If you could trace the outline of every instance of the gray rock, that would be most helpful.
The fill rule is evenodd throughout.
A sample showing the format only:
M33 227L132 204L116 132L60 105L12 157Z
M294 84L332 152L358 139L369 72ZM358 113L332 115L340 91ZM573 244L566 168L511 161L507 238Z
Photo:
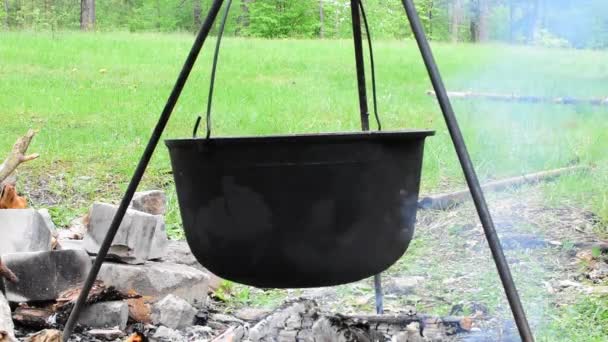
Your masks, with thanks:
M49 209L44 208L43 209L39 209L38 212L42 217L47 227L51 233L52 236L57 236L57 230L55 225L52 220L52 218L48 210Z
M166 237L164 230L164 222L160 223L158 216L151 215L146 213L134 210L128 210L121 224L110 248L108 255L121 261L132 264L142 264L149 259L161 257L164 252L163 248L167 244L153 242L155 239L159 239L158 235ZM89 253L94 254L98 252L117 210L117 206L100 203L95 203L92 208L90 214L88 229L84 239L85 248Z
M193 326L185 328L185 336L187 341L207 341L212 338L213 334L213 329L207 326Z
M51 251L51 234L41 214L35 210L31 209L4 209L0 211L0 219L2 231L2 238L0 238L0 254L28 252Z
M150 260L161 259L166 255L169 242L166 232L166 228L164 218L164 216L160 215L156 215L157 223L154 235L152 241L150 251L148 258Z
M395 278L389 281L386 287L386 292L389 293L401 295L406 294L410 294L415 292L416 288L420 286L420 284L424 282L426 278L419 276L408 276L404 277Z
M178 331L162 326L160 326L153 335L150 339L150 341L155 342L181 342L185 341L185 337Z
M116 329L94 329L87 331L86 334L94 338L109 341L113 341L125 336L125 335L122 330Z
M205 273L199 270L188 266L171 263L167 263L149 262L143 265L129 265L109 262L105 262L102 266L99 273L98 279L102 280L106 285L115 287L119 290L126 291L134 290L141 295L159 299L169 294L172 294L182 298L195 307L200 307L205 304L208 291L209 278Z
M86 278L91 268L91 259L85 250L66 250L62 251L15 253L2 255L2 260L15 274L19 279L19 283L4 282L7 299L12 302L47 301L56 299L61 292L81 284Z
M132 209L148 213L152 215L164 215L166 212L166 205L167 201L164 191L158 190L154 190L150 191L140 192L135 193L132 201L130 206Z
M256 308L244 308L237 310L234 314L235 317L241 320L251 322L256 322L264 318L270 314L272 310Z
M99 302L86 307L82 312L78 323L86 327L102 329L107 328L116 328L123 330L126 328L129 316L129 308L127 303L122 301L113 301L111 302Z
M223 279L217 276L202 266L194 256L191 251L190 247L186 241L169 241L166 255L161 259L164 261L191 266L200 270L207 274L210 280L209 285L210 289L214 291L218 289L224 281Z
M12 320L12 316L11 309L7 301L2 292L0 292L0 341L6 341L8 342L17 341L14 334L14 325Z
M58 243L58 249L61 250L86 250L84 246L84 242L81 240L59 240Z
M193 324L197 310L193 307L185 300L173 295L168 295L156 303L152 307L152 313L151 317L154 324L165 326L174 329L183 329Z

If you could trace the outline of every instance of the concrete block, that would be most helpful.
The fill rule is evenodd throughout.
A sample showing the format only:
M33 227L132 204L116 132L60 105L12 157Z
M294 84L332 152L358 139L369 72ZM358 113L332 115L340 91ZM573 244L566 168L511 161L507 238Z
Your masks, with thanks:
M19 279L18 283L4 282L7 300L13 302L51 301L56 299L60 293L83 283L91 268L92 262L85 250L63 250L62 251L15 253L2 255L2 260L5 265L14 272Z
M144 296L149 296L156 299L160 299L170 294L180 297L195 307L202 307L206 302L209 282L209 278L204 272L188 266L170 263L149 262L143 265L131 265L109 262L105 262L101 267L98 279L103 281L108 286L114 286L117 290L126 291L134 290L138 293Z
M142 264L148 260L162 257L166 243L155 243L155 239L159 239L157 235L164 235L164 220L161 227L157 216L134 210L128 210L109 250L108 256L130 264ZM84 244L87 251L92 254L96 254L99 250L100 246L104 239L117 210L117 206L101 203L95 203L91 210L89 223L87 232L84 238Z
M32 209L2 209L0 212L0 231L2 235L0 239L0 254L28 252L51 251L51 231L48 229L43 217L40 213Z

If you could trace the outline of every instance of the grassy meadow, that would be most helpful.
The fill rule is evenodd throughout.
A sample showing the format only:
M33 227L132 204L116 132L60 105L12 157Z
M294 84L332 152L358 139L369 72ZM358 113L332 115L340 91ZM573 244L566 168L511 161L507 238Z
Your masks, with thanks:
M0 144L0 151L8 151L15 139L29 128L41 130L30 150L42 154L41 159L23 166L21 172L31 184L24 190L38 194L41 203L51 207L55 219L62 225L87 208L93 200L117 201L135 166L186 56L194 37L184 34L153 34L11 33L3 32L0 36ZM225 39L221 53L213 109L214 135L260 135L264 134L359 130L359 119L352 43L348 41L320 41ZM584 204L608 219L607 184L608 113L606 107L545 105L455 100L454 105L480 178L486 180L564 166L576 160L598 166L592 175L569 177L551 188L550 195L580 195ZM556 96L605 97L608 93L608 52L527 48L498 45L434 44L434 50L448 89ZM437 135L427 141L421 192L429 193L463 186L463 179L435 99L426 95L430 85L414 41L380 41L375 44L380 115L385 129L420 128L437 130ZM209 39L168 125L165 138L190 136L197 115L205 111L213 42ZM162 187L173 193L167 149L161 143L141 188ZM169 221L176 229L179 225L179 216L172 204L173 212Z
M85 213L93 201L118 202L162 109L193 40L190 34L77 33L73 32L38 33L24 32L0 32L0 157L7 153L16 139L31 127L40 130L29 150L41 154L40 159L20 166L18 188L29 196L34 206L48 207L59 226L67 226L71 220ZM360 130L358 102L352 42L347 40L265 40L226 38L223 43L217 77L213 111L213 135L227 136ZM511 103L455 99L453 103L481 181L566 166L578 162L593 167L589 173L570 175L540 187L548 201L566 199L597 214L604 222L597 225L597 233L605 236L608 217L608 107ZM600 51L534 48L503 45L432 44L448 90L506 93L560 97L608 97L608 52ZM410 128L433 129L438 134L427 140L421 192L425 194L461 188L464 182L436 100L426 94L430 84L414 41L379 41L375 43L380 117L386 130ZM168 125L164 138L190 137L196 117L205 112L214 39L209 39ZM174 239L182 236L167 148L160 144L140 189L163 188L169 195L168 229ZM556 314L558 324L567 327L589 312L603 315L599 322L607 322L605 305L583 301L573 314ZM587 327L578 325L576 329L584 336Z

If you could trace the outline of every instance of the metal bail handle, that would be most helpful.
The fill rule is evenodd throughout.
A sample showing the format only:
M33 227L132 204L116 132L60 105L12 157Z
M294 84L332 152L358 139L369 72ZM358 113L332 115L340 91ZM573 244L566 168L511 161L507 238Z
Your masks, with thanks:
M232 0L227 0L226 7L222 19L218 33L214 54L210 83L207 106L206 119L206 138L204 139L209 139L211 135L211 111L214 88L217 66L218 61L221 42L225 28L230 9L231 8ZM193 131L193 138L196 138L202 117L198 115Z
M226 6L220 26L217 39L212 67L206 115L206 139L209 139L211 135L211 111L215 80L221 42L225 28L232 0L228 0ZM372 81L373 104L375 119L376 119L378 131L382 131L382 127L378 112L377 100L376 79L375 65L371 35L365 10L361 0L356 0L361 16L363 19L366 32L369 52ZM192 136L196 139L202 118L203 117L198 116L195 123Z

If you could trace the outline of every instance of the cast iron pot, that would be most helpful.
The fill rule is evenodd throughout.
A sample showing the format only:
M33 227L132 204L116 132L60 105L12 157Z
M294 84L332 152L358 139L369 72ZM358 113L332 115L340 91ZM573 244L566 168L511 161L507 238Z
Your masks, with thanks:
M405 252L413 236L422 166L424 141L427 136L434 135L433 131L396 131L392 132L366 132L199 139L167 140L186 238L194 255L202 265L218 276L238 283L265 288L300 288L330 286L357 281L382 272L396 262Z

